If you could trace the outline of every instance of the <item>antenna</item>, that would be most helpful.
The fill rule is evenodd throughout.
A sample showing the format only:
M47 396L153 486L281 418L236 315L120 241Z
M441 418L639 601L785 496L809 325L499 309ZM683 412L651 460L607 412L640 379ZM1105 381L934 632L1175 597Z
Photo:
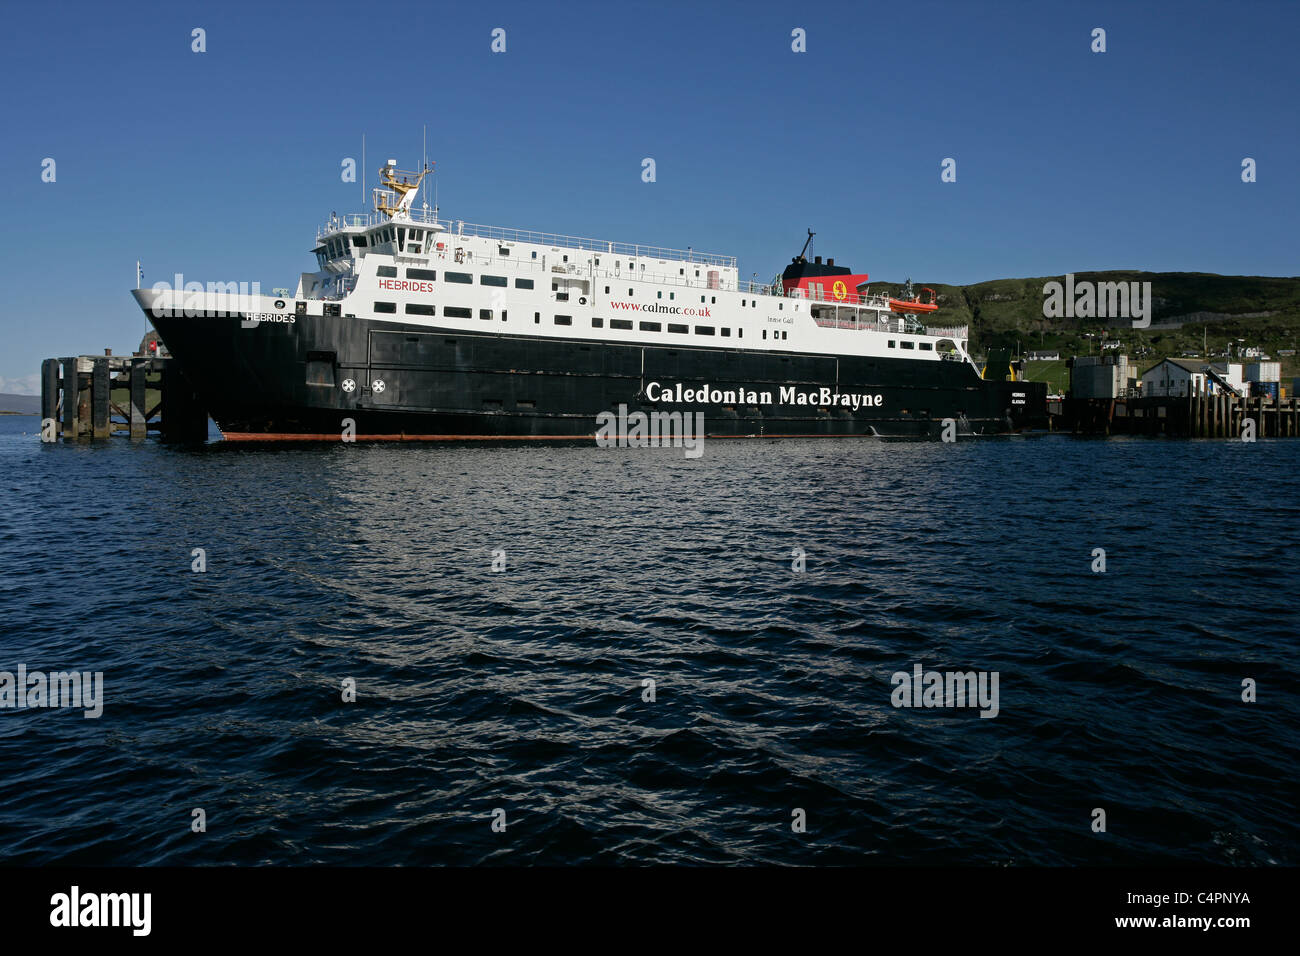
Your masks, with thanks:
M427 169L428 165L427 160L427 123L423 127L422 152L423 157L422 164L422 169ZM423 191L423 202L427 207L427 184L422 183Z
M362 205L364 210L366 199L366 182L365 135L363 132L362 141L362 164L363 174L361 192Z

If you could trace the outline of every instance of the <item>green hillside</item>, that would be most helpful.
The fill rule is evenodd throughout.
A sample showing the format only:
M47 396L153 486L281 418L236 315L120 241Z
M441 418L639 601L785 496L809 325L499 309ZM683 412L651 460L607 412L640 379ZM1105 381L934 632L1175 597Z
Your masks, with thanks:
M1136 331L1127 320L1044 318L1044 284L1051 281L1064 282L1064 276L995 280L964 286L914 280L914 287L928 286L937 290L940 309L928 320L937 326L969 324L972 350L978 355L990 348L1007 348L1019 352L1059 350L1062 358L1098 352L1100 341L1120 340L1122 350L1143 368L1166 356L1225 357L1229 348L1257 346L1283 365L1283 381L1300 374L1296 356L1279 355L1280 350L1300 350L1300 277L1225 276L1202 273L1155 273L1128 271L1074 273L1076 282L1150 282L1154 306L1151 328ZM1063 361L1030 368L1031 378L1065 381ZM872 283L872 291L901 292L901 283Z

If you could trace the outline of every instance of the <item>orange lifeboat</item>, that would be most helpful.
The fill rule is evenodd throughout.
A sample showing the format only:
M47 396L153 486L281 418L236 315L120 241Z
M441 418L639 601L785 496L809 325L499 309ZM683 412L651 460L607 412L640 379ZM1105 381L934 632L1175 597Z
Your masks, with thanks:
M922 287L922 293L928 293L928 299L919 294L906 299L889 298L889 306L891 311L897 313L908 313L931 312L938 310L936 291L928 287Z

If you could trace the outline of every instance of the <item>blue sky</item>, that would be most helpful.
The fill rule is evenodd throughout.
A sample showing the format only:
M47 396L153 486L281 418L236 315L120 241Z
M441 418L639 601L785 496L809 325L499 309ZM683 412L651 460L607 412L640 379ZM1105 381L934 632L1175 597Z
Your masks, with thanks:
M341 162L367 146L367 179L390 156L406 169L418 164L425 123L443 215L476 222L738 255L743 276L771 277L800 249L807 226L818 231L815 251L883 280L966 282L1110 268L1299 275L1300 141L1296 119L1300 3L1182 3L597 3L321 3L27 3L8 6L0 53L5 103L0 183L7 219L0 301L0 391L30 390L42 357L134 348L147 326L128 295L140 257L147 285L182 272L189 281L260 281L263 290L294 286L300 271L313 267L312 239L331 211L361 211L360 187L340 181ZM1242 158L1257 160L1258 182L1241 183ZM1090 52L1092 28L1106 29L1107 53ZM940 182L941 161L956 159L957 182ZM506 53L491 52L491 30L506 30ZM206 53L191 52L193 28L206 30ZM807 53L791 51L794 28L806 30ZM655 159L657 182L640 179L645 156ZM40 179L45 157L56 160L56 182Z

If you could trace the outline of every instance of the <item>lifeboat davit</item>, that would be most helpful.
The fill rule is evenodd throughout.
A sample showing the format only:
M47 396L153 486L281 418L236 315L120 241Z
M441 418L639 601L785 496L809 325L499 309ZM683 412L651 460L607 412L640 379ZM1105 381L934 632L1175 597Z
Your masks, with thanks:
M928 299L919 294L906 299L889 298L889 306L892 312L899 313L908 313L931 312L938 310L936 291L928 287L922 287L922 293L928 293Z

